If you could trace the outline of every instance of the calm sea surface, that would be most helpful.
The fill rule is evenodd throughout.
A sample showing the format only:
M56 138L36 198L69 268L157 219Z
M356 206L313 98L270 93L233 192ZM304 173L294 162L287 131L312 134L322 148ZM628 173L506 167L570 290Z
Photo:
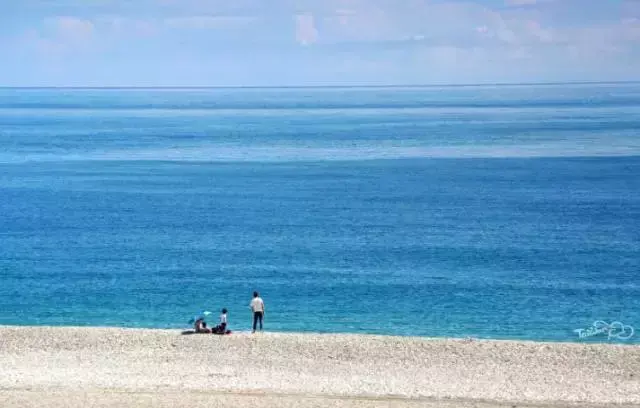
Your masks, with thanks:
M47 325L84 325L183 328L195 312L227 307L232 330L249 329L248 303L253 289L261 291L267 306L266 326L269 330L359 333L572 341L622 341L640 343L640 84L413 88L190 89L0 89L0 324ZM618 329L581 340L573 330L588 328L595 320L618 321L638 331L629 341Z

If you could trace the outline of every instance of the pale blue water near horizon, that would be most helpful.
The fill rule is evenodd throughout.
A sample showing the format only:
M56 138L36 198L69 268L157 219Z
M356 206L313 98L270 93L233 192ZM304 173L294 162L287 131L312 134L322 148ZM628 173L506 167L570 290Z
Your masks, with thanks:
M588 327L596 320L619 321L640 331L640 84L575 84L559 85L367 88L53 89L0 89L0 324L109 326L183 328L194 311L227 307L233 330L249 329L248 302L253 289L261 290L267 304L267 329L277 331L347 332L378 334L570 341L609 341L604 334L580 340L574 330ZM640 332L625 342L640 343Z

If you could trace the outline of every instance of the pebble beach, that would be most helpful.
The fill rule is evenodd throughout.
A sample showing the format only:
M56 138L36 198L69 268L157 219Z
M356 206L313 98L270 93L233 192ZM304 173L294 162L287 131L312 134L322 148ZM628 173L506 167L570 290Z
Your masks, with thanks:
M52 327L22 327L0 326L0 407L154 406L213 406L414 407L579 406L640 406L640 347L603 344L547 343L461 339L434 339L384 336L259 333L235 333L229 336L185 334L176 330Z

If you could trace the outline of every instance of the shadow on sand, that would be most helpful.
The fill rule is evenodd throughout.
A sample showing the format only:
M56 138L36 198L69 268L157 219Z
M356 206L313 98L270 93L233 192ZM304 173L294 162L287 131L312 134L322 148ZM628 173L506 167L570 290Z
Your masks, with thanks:
M181 335L185 335L202 334L207 334L212 335L210 334L217 335L229 335L232 333L229 329L226 333L198 333L194 330L186 330L181 332Z

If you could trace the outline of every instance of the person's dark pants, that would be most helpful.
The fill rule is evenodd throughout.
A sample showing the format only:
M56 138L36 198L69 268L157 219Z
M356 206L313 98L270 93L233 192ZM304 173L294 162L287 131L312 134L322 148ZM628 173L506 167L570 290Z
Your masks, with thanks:
M256 329L259 321L259 327L261 331L263 328L263 312L254 312L253 321L253 331L256 331Z

